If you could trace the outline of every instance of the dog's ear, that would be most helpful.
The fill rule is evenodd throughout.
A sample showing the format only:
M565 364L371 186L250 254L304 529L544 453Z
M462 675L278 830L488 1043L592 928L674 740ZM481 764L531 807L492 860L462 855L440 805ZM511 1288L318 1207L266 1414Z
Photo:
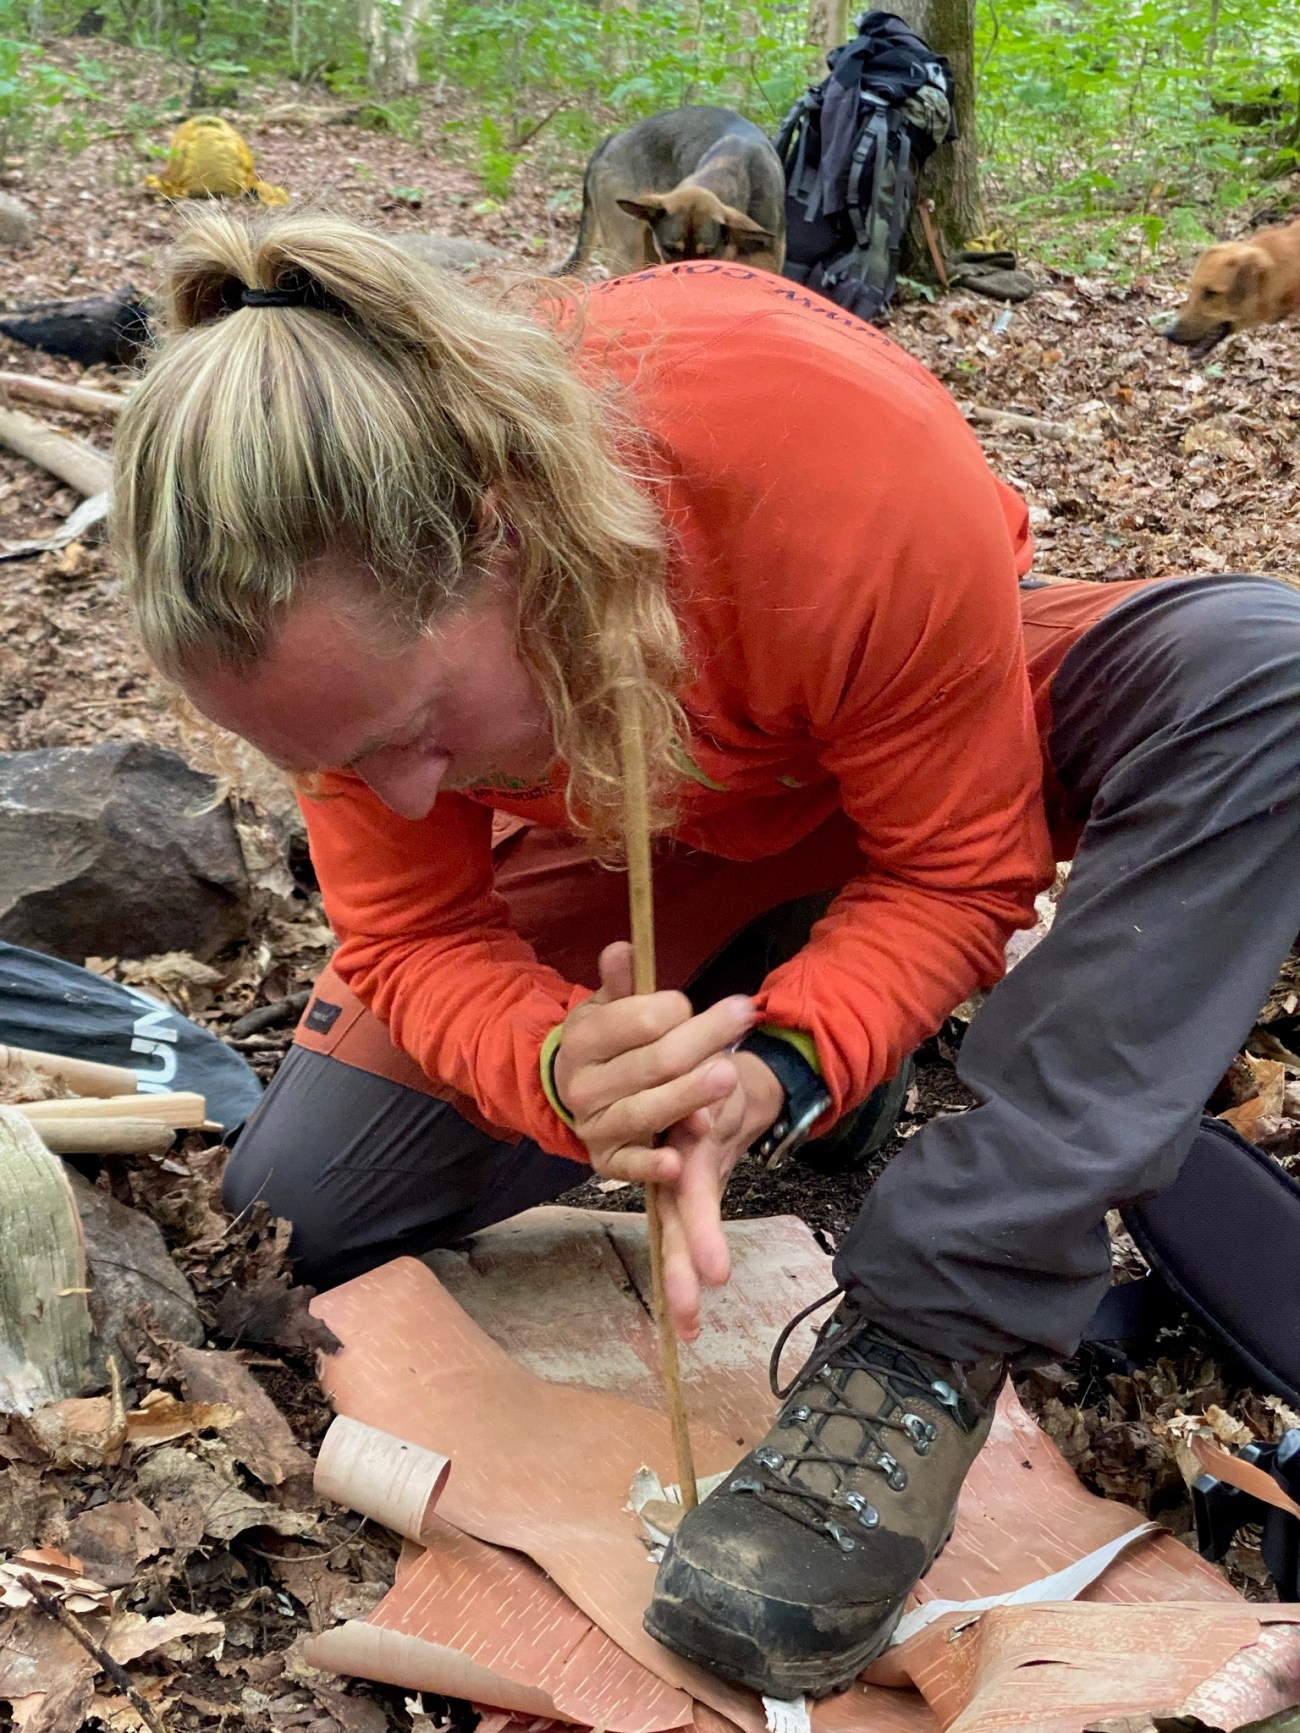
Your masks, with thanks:
M747 215L731 207L723 206L725 227L728 239L742 252L750 252L773 246L775 242L775 236Z
M1267 259L1257 248L1244 251L1233 272L1230 299L1237 304L1243 304L1251 300L1258 292L1262 285Z
M627 214L652 225L663 216L666 208L664 201L654 195L643 195L639 200L620 198L616 200L618 207Z

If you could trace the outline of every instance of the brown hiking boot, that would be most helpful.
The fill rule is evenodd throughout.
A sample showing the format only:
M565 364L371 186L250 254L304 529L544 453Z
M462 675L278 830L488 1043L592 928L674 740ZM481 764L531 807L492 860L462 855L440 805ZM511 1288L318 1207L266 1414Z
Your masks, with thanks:
M649 1633L678 1654L777 1699L823 1695L847 1685L886 1647L912 1588L930 1567L951 1534L960 1487L987 1435L1006 1365L992 1359L959 1366L918 1352L875 1328L846 1295L820 1334L812 1355L785 1392L776 1383L780 1353L799 1317L783 1332L772 1359L773 1390L785 1403L770 1433L700 1507L684 1516L662 1561L644 1624Z

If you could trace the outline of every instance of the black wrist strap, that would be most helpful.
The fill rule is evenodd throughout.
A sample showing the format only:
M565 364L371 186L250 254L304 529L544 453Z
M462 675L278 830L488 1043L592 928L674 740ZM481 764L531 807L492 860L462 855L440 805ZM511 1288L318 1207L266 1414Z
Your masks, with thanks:
M751 1145L750 1153L762 1162L770 1163L789 1153L806 1139L811 1126L830 1104L831 1098L822 1078L792 1042L755 1030L739 1043L738 1050L748 1052L763 1061L775 1075L784 1092L784 1105L776 1121Z

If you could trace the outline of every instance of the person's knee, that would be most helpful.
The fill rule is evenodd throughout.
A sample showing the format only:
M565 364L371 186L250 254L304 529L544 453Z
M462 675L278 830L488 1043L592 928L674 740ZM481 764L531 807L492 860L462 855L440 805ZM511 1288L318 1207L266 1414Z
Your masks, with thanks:
M1300 696L1296 672L1300 648L1300 593L1280 581L1249 574L1227 574L1216 580L1203 580L1183 598L1172 618L1182 660L1200 671L1211 690L1226 691L1244 681L1248 687L1276 688Z
M322 1183L321 1161L326 1152L318 1144L311 1148L298 1117L282 1110L273 1095L268 1097L253 1115L232 1147L222 1181L222 1204L233 1217L240 1218L262 1203L271 1216L287 1220L292 1226L291 1254L295 1265L307 1265L316 1270L329 1267L341 1251L339 1211L331 1207L329 1186Z

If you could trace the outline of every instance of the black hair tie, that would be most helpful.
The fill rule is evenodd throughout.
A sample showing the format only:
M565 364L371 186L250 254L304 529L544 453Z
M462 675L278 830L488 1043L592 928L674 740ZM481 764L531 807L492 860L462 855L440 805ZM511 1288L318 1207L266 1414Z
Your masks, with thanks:
M270 289L240 287L239 306L254 308L279 307L306 308L311 310L332 311L340 310L341 304L315 279L305 273L295 272L286 276L277 287Z

